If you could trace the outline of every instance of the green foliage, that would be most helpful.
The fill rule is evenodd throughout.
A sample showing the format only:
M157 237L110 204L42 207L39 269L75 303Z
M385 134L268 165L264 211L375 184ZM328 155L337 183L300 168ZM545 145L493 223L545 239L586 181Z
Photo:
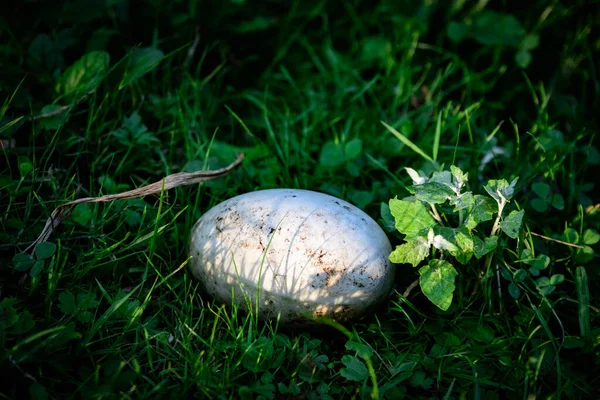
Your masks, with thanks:
M524 210L513 210L507 215L502 215L506 205L513 198L518 177L510 183L505 180L490 180L484 188L492 199L469 192L461 192L468 180L468 174L452 164L450 171L436 171L429 177L410 168L406 169L414 184L407 188L417 200L410 201L394 199L390 200L389 207L392 215L396 221L396 229L405 236L406 243L396 247L389 257L390 261L397 263L408 263L415 267L429 256L431 247L439 250L442 256L448 255L461 264L467 264L473 255L478 259L486 256L486 269L489 268L492 258L498 247L499 227L509 238L516 239L522 231ZM419 269L419 282L422 290L429 300L445 312L450 307L455 289L454 281L458 273L452 264L443 259L431 259L428 265ZM481 229L476 229L480 223L493 219L496 213L496 220L489 236L484 236ZM435 208L446 203L453 205L454 209L442 217ZM445 224L458 218L458 225L455 229ZM434 211L430 214L427 210L427 206Z
M292 398L315 399L364 398L589 398L599 391L595 371L600 364L598 241L597 168L600 163L597 114L599 99L597 65L598 8L586 1L517 3L448 1L368 2L233 0L201 3L192 1L148 2L67 0L63 2L14 2L9 16L0 17L2 72L0 79L0 337L3 398ZM418 268L399 268L396 291L382 307L351 326L344 337L321 328L280 330L276 322L263 322L206 298L186 269L186 237L197 218L219 201L246 192L275 186L318 190L349 200L379 220L396 246L390 258ZM74 199L117 193L157 181L169 173L221 168L240 152L247 154L242 168L224 179L141 199L78 205L44 243L29 249L55 207ZM520 176L511 190L511 182L491 178ZM406 290L412 279L426 289Z

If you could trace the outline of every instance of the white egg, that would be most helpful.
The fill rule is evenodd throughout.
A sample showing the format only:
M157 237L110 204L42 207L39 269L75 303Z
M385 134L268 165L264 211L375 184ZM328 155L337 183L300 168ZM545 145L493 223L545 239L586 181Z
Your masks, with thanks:
M375 221L358 208L344 201L328 195L311 191L291 189L272 189L243 194L218 204L201 217L192 230L190 248L190 271L201 283L205 292L221 303L230 304L233 300L247 310L257 311L261 318L280 318L281 324L310 322L314 317L325 316L340 321L355 320L365 315L389 296L394 281L394 267L387 258L392 250L388 238Z

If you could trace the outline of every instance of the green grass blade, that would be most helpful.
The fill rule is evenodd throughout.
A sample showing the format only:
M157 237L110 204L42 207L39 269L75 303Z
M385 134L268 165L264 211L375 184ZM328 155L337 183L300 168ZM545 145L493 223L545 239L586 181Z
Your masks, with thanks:
M428 161L435 161L431 157L424 152L415 144L411 141L405 136L394 128L383 121L380 122L386 127L386 129L390 132L404 144L411 149L416 153L420 155Z
M580 335L583 337L587 337L589 335L591 327L590 320L590 314L589 310L590 298L587 273L585 267L580 266L575 269L575 276L577 299L579 303L578 308L578 315L580 331Z

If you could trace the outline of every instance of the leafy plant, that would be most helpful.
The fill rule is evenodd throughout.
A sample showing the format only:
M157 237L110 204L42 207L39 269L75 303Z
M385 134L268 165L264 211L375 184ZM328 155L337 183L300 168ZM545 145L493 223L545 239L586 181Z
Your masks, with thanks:
M490 180L484 188L489 196L474 194L470 191L463 191L469 176L453 164L448 171L434 172L430 177L411 168L405 168L414 183L406 189L414 195L402 200L395 198L389 201L389 209L395 220L395 228L405 236L406 243L396 247L389 257L392 262L410 264L415 268L432 253L440 252L437 257L430 260L428 264L419 269L419 283L423 292L429 300L441 309L446 310L450 307L455 289L455 279L459 274L455 267L458 264L467 264L474 255L478 260L485 256L484 272L490 267L493 255L498 247L499 236L503 233L510 238L517 239L522 227L524 210L505 211L507 205L513 197L518 178L513 179L510 183L505 180ZM478 226L482 223L492 220L496 216L488 236Z

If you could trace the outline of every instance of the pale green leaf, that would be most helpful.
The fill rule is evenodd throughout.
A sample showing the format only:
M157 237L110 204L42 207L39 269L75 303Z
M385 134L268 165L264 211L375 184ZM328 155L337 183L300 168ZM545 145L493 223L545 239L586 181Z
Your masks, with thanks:
M164 53L160 50L155 48L151 48L137 48L133 49L124 62L126 68L122 79L119 85L119 90L129 85L140 77L153 70L160 62L164 58Z
M85 55L77 61L62 74L58 81L56 88L57 92L66 96L89 93L95 90L100 84L108 70L110 57L108 53L103 51L93 51Z
M466 192L461 194L450 199L450 204L454 206L454 211L457 212L464 209L469 209L475 205L475 198L471 192Z
M496 249L498 241L498 236L487 237L483 240L475 236L473 236L474 249L473 250L476 258L479 259L488 253Z
M494 214L497 212L497 206L492 199L488 197L480 195L474 195L474 203L470 211L465 223L468 228L472 230L476 227L479 223L487 221L492 219Z
M342 362L345 367L340 369L340 374L348 380L357 382L365 380L369 376L367 368L363 362L357 358L349 355L342 356Z
M473 237L469 231L464 225L457 228L443 227L436 227L435 233L440 235L454 246L448 247L447 251L461 263L466 264L473 255L474 247Z
M412 193L419 200L427 203L434 204L440 204L451 198L454 194L451 188L444 184L436 182L429 182L418 185L415 185L407 187L408 191Z
M596 230L592 229L586 229L583 234L583 243L587 245L594 245L600 241L600 235Z
M502 221L500 226L503 232L508 236L513 239L517 238L522 225L522 222L524 214L524 210L518 211L514 210Z
M429 213L424 204L418 201L414 202L404 201L406 200L391 199L389 203L391 213L396 221L396 229L401 233L405 234L407 238L427 234L430 228L436 225L434 218Z
M408 242L396 247L396 248L389 256L390 262L401 264L411 264L414 268L429 255L430 246L426 238L422 236L418 236L411 239Z
M428 265L419 269L420 279L419 279L421 288L426 297L434 304L441 309L445 311L449 308L452 302L453 294L455 287L454 281L458 273L452 265L446 261L435 259L430 261Z

